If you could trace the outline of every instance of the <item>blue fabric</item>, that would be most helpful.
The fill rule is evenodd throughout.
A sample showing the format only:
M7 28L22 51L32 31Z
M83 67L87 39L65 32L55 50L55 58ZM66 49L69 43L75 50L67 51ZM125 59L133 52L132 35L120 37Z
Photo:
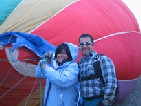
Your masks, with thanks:
M40 61L36 69L36 75L37 77L46 78L47 82L46 81L44 100L44 106L77 106L78 104L79 93L77 85L78 83L78 74L79 72L77 63L74 61L77 59L78 53L78 47L73 45L69 43L66 44L70 47L69 48L70 52L73 59L71 62L66 62L62 65L58 66L57 67L56 60L52 60L53 67L47 66L45 70L41 70L40 65Z
M96 98L91 100L84 100L84 106L98 106L98 104L102 101L102 97L98 97L100 98Z
M36 54L37 56L42 57L43 57L45 53L50 51L54 51L56 50L56 46L53 45L49 43L45 40L39 36L37 35L32 34L23 32L5 32L7 33L0 34L0 46L3 47L10 44L14 44L12 48L13 51L15 49L23 46L26 47Z

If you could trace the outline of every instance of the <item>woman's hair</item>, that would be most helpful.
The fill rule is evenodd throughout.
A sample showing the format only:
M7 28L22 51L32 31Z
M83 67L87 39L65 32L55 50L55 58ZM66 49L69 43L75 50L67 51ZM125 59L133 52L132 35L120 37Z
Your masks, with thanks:
M72 57L68 46L66 45L68 44L62 43L56 48L55 57L56 58L57 58L57 54L60 54L64 49L66 51L68 58L67 60L70 61L72 60Z

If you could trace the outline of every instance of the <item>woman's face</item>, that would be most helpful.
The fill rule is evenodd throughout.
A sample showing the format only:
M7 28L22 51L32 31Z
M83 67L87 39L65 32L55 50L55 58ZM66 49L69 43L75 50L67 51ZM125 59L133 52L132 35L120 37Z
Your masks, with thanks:
M67 59L68 57L68 56L65 50L62 50L62 52L57 54L57 59L61 64L62 62L62 61Z

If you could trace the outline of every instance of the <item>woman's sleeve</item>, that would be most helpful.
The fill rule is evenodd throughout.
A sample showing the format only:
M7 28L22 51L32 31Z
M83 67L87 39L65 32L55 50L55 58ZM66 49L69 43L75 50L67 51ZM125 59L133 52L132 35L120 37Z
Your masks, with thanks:
M77 63L71 63L68 67L67 66L65 70L61 72L59 70L59 72L53 69L53 68L48 66L45 71L46 71L46 75L49 80L57 86L62 87L68 87L74 85L78 80L78 70L79 72Z
M39 62L36 68L36 73L35 73L38 78L46 78L47 77L45 73L45 70L41 70L40 66L40 62Z

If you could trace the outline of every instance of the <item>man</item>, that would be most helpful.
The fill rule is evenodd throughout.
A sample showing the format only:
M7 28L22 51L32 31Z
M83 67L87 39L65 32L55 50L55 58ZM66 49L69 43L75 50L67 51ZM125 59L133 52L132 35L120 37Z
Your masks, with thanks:
M100 65L102 73L103 81L99 78L92 77L92 75L94 75L96 73L94 68L93 65L96 60L94 59L97 55L98 56L96 51L92 49L94 48L93 37L89 34L82 34L79 39L79 46L81 51L83 55L78 64L79 64L79 68L80 72L79 76L80 84L80 89L81 95L83 98L83 102L84 106L112 106L114 102L115 97L115 93L117 86L117 81L115 69L114 65L111 59L104 55L102 56L100 56Z

